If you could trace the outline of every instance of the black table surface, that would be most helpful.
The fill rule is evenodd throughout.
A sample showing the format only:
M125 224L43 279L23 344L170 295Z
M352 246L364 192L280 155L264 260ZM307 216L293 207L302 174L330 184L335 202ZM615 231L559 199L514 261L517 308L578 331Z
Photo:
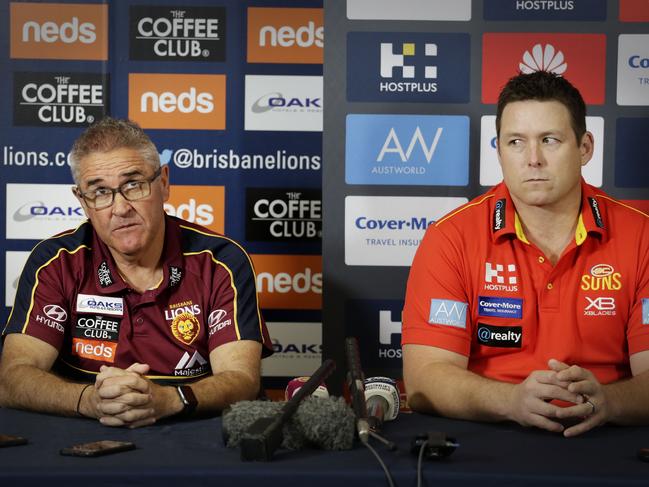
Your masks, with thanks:
M108 485L197 486L234 485L238 486L281 485L337 486L350 485L387 485L383 472L369 451L357 442L352 450L336 452L307 449L299 451L279 450L271 462L241 462L239 449L226 449L222 443L220 418L168 422L134 430L106 427L93 420L60 417L0 408L0 433L26 436L29 441L28 445L0 448L0 486L84 485L94 487ZM411 440L417 435L429 431L442 431L458 440L460 446L448 459L424 461L424 485L537 486L575 486L649 485L649 464L636 458L638 448L649 447L649 427L626 427L604 426L579 437L571 438L509 423L491 424L452 420L413 413L401 415L394 421L385 425L384 434L399 446L396 452L389 451L375 440L371 442L388 466L398 487L415 486L417 457L409 452ZM65 457L58 454L61 448L80 443L106 439L127 440L137 444L137 450L94 458Z

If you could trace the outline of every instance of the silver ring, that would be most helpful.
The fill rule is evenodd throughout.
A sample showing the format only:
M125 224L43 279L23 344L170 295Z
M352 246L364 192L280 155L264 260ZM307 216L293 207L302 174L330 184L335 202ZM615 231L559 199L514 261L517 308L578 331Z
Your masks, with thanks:
M590 414L588 415L593 415L595 413L596 409L595 405L588 399L584 403L590 405L592 410Z

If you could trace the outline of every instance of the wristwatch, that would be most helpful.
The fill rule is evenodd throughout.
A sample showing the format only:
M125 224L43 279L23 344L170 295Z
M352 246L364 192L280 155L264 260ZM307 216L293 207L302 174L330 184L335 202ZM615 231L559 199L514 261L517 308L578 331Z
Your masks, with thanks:
M193 414L198 406L198 402L194 393L192 389L189 385L180 385L176 387L180 400L183 404L183 408L177 415L181 417L187 417Z

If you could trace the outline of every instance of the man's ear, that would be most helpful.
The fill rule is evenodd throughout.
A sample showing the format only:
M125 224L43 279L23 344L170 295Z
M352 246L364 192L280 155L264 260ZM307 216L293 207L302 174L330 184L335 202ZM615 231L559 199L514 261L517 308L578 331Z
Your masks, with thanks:
M168 201L170 193L170 187L169 166L166 164L161 167L161 176L160 176L163 188L162 189L162 194L164 202Z
M584 166L590 161L593 155L594 151L594 138L591 132L586 131L582 138L579 145L581 157L581 165Z

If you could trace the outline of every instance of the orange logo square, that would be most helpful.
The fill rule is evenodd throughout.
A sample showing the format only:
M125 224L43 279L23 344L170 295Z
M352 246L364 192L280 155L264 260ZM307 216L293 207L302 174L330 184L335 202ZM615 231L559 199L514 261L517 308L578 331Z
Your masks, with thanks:
M142 128L161 129L221 130L226 128L226 75L196 74L152 74L130 73L129 78L129 117L139 123Z
M262 308L275 309L322 309L322 257L318 255L273 255L257 254L251 255L257 276L256 282Z
M10 3L10 58L18 59L108 60L108 5L102 4Z
M72 352L73 354L87 359L103 361L111 363L114 363L116 354L117 343L94 340L90 340L78 338L73 338L72 343Z
M309 64L323 64L324 29L323 24L323 10L319 8L282 8L248 7L247 62L252 63L286 63Z
M171 185L169 199L164 206L165 211L169 214L203 226L220 234L224 234L224 226L225 186L185 186Z

